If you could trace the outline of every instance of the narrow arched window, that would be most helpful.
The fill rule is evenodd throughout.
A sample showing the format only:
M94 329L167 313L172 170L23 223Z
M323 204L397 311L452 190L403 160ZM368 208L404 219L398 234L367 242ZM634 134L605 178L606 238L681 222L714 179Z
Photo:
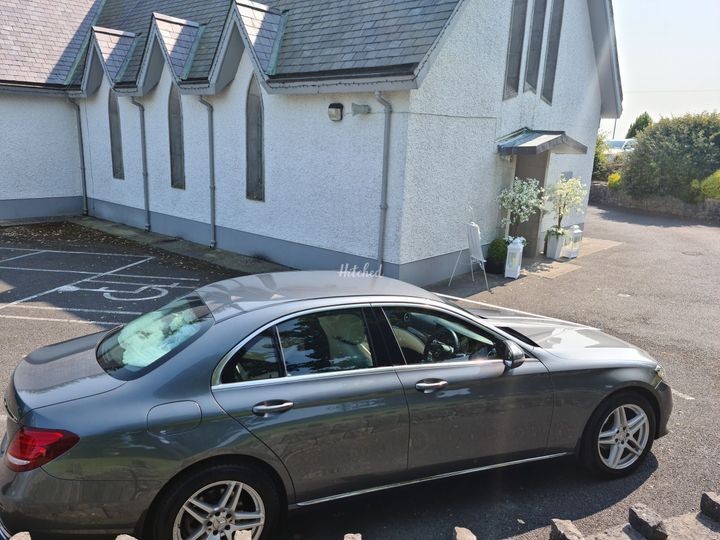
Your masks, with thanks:
M260 87L254 75L249 87L246 105L246 197L251 200L264 201L264 163L263 140L263 107Z
M184 189L185 185L184 141L183 136L183 121L181 97L178 87L173 84L170 91L168 108L171 175L171 186L175 188Z
M122 147L121 125L119 107L117 94L110 89L108 103L109 125L110 142L113 177L117 179L124 179L124 169Z

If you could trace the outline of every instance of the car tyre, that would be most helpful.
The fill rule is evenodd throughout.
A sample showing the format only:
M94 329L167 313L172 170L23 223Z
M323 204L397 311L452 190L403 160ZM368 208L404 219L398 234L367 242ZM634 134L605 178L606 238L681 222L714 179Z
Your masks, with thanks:
M262 515L262 525L253 529L253 540L271 540L277 532L282 513L279 494L274 482L268 475L254 467L242 464L220 463L188 472L177 479L165 492L163 498L159 500L153 513L154 519L149 528L153 540L185 540L202 527L208 532L234 531L238 523L249 527L260 521L251 515ZM236 520L237 512L242 512L244 521Z
M608 478L625 477L635 471L646 458L651 449L655 437L656 421L655 411L647 399L638 392L626 391L608 397L595 411L588 422L582 440L579 454L580 460L592 473Z

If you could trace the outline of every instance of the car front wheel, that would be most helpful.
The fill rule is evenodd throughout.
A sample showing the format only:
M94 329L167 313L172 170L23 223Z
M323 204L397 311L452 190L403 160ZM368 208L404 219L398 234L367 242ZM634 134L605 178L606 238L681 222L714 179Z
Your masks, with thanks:
M194 471L181 478L168 490L165 498L160 501L156 513L156 522L152 525L153 533L152 538L168 540L233 539L236 531L249 531L253 540L266 540L272 538L280 515L279 499L273 481L260 471L244 465L234 464L219 464Z
M656 420L654 410L646 398L635 392L622 392L607 399L595 412L589 421L583 438L580 458L591 471L604 476L615 477L625 476L637 469L650 451L654 440Z

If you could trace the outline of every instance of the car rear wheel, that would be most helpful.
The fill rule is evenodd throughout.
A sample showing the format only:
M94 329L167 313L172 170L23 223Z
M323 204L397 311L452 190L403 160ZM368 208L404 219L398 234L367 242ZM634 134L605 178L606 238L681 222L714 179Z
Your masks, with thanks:
M651 449L654 439L656 420L654 410L646 398L636 392L622 392L607 399L593 414L586 428L582 443L580 456L582 461L592 472L609 477L618 477L628 475L640 466Z
M155 513L156 521L152 526L153 538L160 540L182 540L233 539L236 531L249 531L253 540L266 540L272 538L277 527L280 514L279 498L273 481L263 473L248 466L236 464L218 464L194 471L178 479L177 484L168 489L165 498L160 501Z

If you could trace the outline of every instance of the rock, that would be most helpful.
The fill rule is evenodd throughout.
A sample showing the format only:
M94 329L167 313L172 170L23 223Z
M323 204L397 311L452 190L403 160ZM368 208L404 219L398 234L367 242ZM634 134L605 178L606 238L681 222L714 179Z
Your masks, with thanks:
M631 526L645 538L649 540L666 540L667 534L662 526L662 517L649 507L643 504L635 504L629 511L629 522Z
M459 527L454 527L454 540L476 540L476 536L469 530L465 528Z
M21 532L14 535L9 539L12 540L31 540L31 536L30 536L29 532Z
M550 540L583 540L584 538L582 534L571 521L567 520L553 519L550 534Z
M702 494L701 501L701 512L714 521L720 522L720 495L714 492L707 492Z

